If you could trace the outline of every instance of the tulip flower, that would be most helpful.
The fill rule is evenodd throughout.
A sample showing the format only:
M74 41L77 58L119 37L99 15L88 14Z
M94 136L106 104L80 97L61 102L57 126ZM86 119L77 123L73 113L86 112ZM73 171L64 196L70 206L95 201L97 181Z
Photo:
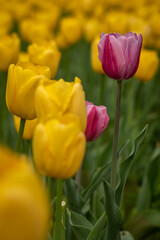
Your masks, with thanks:
M7 71L10 64L15 63L17 62L20 49L20 41L17 35L15 34L11 34L13 35L1 36L0 39L0 71Z
M66 115L61 118L57 119L51 119L44 123L39 123L36 127L34 132L33 143L33 152L35 163L39 172L45 175L57 178L70 178L76 173L80 166L84 156L86 143L85 136L81 129L80 122L77 116L71 115Z
M6 94L6 103L8 108L11 113L24 119L32 120L32 119L36 118L36 114L34 101L35 95L35 91L42 80L43 81L49 81L45 78L50 78L50 72L49 68L40 66L35 66L32 64L28 62L19 62L18 64L14 65L15 64L10 65L8 73L7 85Z
M37 118L36 118L32 120L26 120L24 129L23 134L23 138L27 140L32 139L33 134L35 127L37 124ZM20 118L16 116L14 116L14 120L15 128L17 133L19 132L20 122Z
M53 78L56 74L59 64L61 56L61 54L57 47L55 42L53 41L42 41L39 43L34 43L28 47L29 58L32 63L36 65L46 66L50 68L51 72L51 77Z
M80 119L81 127L83 132L85 131L87 122L87 116L85 100L85 94L82 87L80 79L76 77L74 82L65 82L62 78L58 81L54 80L55 81L50 81L50 84L44 86L43 83L37 88L35 97L36 111L39 121L47 121L51 118L56 118L65 114L70 113L76 116Z
M87 141L91 141L95 140L100 136L107 126L108 125L109 117L107 113L106 107L104 106L95 106L93 103L86 101L87 111L87 125L85 133Z
M99 41L99 37L97 37L92 41L91 48L91 64L94 71L101 74L105 74L104 73L101 63L98 58L98 50L97 45Z
M68 45L73 44L77 42L81 39L83 31L82 25L78 18L74 17L65 17L61 19L60 24L60 33L59 31L58 35L62 35Z
M142 44L142 38L141 34L137 34L129 32L123 35L116 33L108 34L101 33L101 38L98 45L99 56L99 60L101 61L104 72L111 78L118 80L122 80L131 78L136 72L138 67L140 55Z
M49 206L46 192L40 180L24 157L17 155L6 149L0 146L0 239L7 240L42 240L46 239L48 224L49 210Z
M156 73L158 69L159 63L159 59L157 51L152 50L142 49L140 60L140 63L137 71L135 75L137 79L143 82L147 82L151 80L154 76Z

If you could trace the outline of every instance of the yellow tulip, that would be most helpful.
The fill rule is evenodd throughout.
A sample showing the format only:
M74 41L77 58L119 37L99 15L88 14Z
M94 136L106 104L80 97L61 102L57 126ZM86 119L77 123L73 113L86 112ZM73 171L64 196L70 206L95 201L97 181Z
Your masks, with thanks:
M52 39L53 36L51 31L50 26L49 27L46 23L39 21L37 21L33 19L25 19L21 21L19 25L20 32L22 39L26 41L27 42L34 42L40 40L38 39L48 40Z
M80 127L79 119L75 116L71 115L66 115L59 119L52 119L44 123L40 123L36 126L33 139L33 152L34 160L38 170L43 174L49 176L57 178L68 178L72 177L76 173L80 166L84 156L86 143L85 136L83 132L81 132Z
M81 39L83 31L82 27L82 23L80 22L78 18L74 17L65 17L61 19L60 24L60 30L59 34L63 36L65 40L68 44L68 45L73 44L77 42Z
M96 37L98 38L95 38L91 45L91 64L94 71L101 74L105 74L104 73L101 62L100 61L98 57L99 53L98 52L98 44L100 40L100 37Z
M24 158L13 153L7 149L5 149L0 146L0 239L7 240L42 240L46 239L48 224L49 211L47 195L45 190L40 180L36 175L31 167Z
M18 61L27 62L29 62L29 56L27 52L20 51L22 52L19 53Z
M36 91L35 100L37 116L40 121L46 121L51 118L55 117L55 118L63 115L67 113L70 113L79 117L81 123L81 127L82 131L85 131L87 120L86 106L85 99L85 94L82 87L80 79L76 77L74 82L65 82L62 78L58 81L50 81L50 84L49 84L45 86L43 84L38 87Z
M32 139L34 130L37 124L37 118L36 118L32 120L26 120L24 129L23 134L23 138L27 140ZM14 115L14 120L15 128L18 134L19 131L20 123L20 118Z
M159 63L159 59L157 51L152 50L142 49L141 53L139 66L137 71L135 75L140 81L146 82L151 81L154 76L155 75L158 68Z
M93 40L98 34L100 37L100 34L102 31L107 32L106 30L106 26L105 28L102 28L102 25L99 20L95 18L93 18L86 20L84 23L84 35L85 39L89 42L93 41Z
M7 85L6 94L6 103L8 108L11 113L24 119L32 120L32 119L36 118L36 114L34 101L35 95L35 91L41 81L49 81L45 79L50 77L50 72L49 68L40 66L35 66L32 64L28 62L19 62L18 64L14 65L15 64L10 65L8 73Z
M57 47L55 42L53 41L44 41L40 43L34 43L28 47L29 58L32 63L37 65L46 66L50 68L51 72L51 77L54 77L56 74L59 64L61 56L61 54Z
M0 39L0 71L7 71L10 64L15 63L17 62L18 58L18 56L20 48L20 41L17 35L16 34L12 34L12 35L1 36Z
M12 18L10 13L9 15L9 12L2 10L0 12L0 17L1 15L0 20L0 36L7 34L8 34L11 29L12 25Z

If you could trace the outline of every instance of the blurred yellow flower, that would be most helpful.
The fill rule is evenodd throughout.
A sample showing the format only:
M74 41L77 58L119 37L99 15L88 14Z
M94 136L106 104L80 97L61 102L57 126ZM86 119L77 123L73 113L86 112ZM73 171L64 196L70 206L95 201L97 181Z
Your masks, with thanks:
M63 36L68 45L73 44L77 42L81 39L83 31L82 26L82 24L77 17L72 17L73 16L69 17L65 17L61 19L60 24L60 29L58 34L59 36L59 34Z
M99 34L99 36L101 32L107 32L106 26L107 27L106 25L104 29L103 27L99 20L95 18L89 18L91 19L86 19L86 21L84 23L84 36L86 40L86 41L90 42L94 40L93 39Z
M58 81L50 81L50 84L49 84L45 86L43 84L38 87L36 91L35 100L37 116L40 121L46 121L51 118L55 117L55 118L63 115L67 113L70 113L79 117L82 131L85 131L87 120L86 106L85 99L85 94L82 87L80 79L76 77L74 82L65 82L62 78Z
M33 143L33 154L35 162L37 168L42 174L53 177L58 178L68 178L72 177L76 173L80 166L84 156L86 144L85 136L83 132L81 131L80 126L79 120L76 116L70 115L66 115L59 119L52 119L44 123L40 123L36 126L34 134Z
M49 40L53 38L53 35L49 26L45 23L40 21L36 21L36 20L29 18L31 19L25 19L20 22L19 26L20 32L22 39L28 42L34 42L42 39L43 40Z
M49 207L46 192L40 180L36 175L33 170L24 157L17 155L6 149L0 146L0 239L7 240L44 240L47 234L49 213Z
M27 140L32 139L34 130L37 124L37 118L36 118L32 120L26 120L24 129L23 134L23 138ZM20 118L14 115L14 120L15 128L18 134L19 131L20 123Z
M6 103L8 108L11 113L24 119L32 120L32 119L36 118L35 106L34 101L35 95L35 91L41 81L49 81L45 78L50 78L50 72L49 68L40 66L35 66L32 64L28 62L20 62L16 65L12 64L10 65L8 73L7 85L6 94Z
M15 34L11 34L13 35L9 35L1 36L0 39L0 71L7 71L10 64L15 63L16 63L18 59L18 55L20 50L20 41L17 35Z
M20 51L22 52L19 53L18 60L18 61L27 62L29 62L29 56L27 52Z
M10 13L9 15L9 12L2 10L0 12L0 17L1 15L0 20L0 36L8 34L11 29L12 25L12 17Z
M160 30L159 26L160 18L160 13L158 13L160 12L156 13L152 15L151 15L150 19L150 23L152 31L152 32L158 36L160 36Z
M156 73L156 72L158 68L159 63L159 59L157 51L152 50L142 49L141 53L139 66L137 71L135 75L140 81L146 82L152 80L152 79Z
M32 63L36 65L46 66L50 68L51 72L51 77L54 77L56 74L59 64L61 56L61 54L56 45L55 41L43 41L39 43L34 43L28 47L29 58Z
M98 57L99 53L98 52L98 44L100 40L100 37L97 37L92 41L91 46L91 64L94 71L101 74L105 74L104 73L101 62L100 61Z

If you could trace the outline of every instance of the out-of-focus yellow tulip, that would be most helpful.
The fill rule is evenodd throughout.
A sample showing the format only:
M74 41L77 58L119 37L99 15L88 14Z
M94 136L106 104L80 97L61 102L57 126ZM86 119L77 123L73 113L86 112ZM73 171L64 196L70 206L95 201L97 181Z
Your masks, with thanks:
M56 74L59 64L61 56L61 54L57 47L56 43L53 41L45 41L38 43L34 43L28 47L29 58L32 63L36 65L46 66L50 68L51 72L51 77L54 77Z
M7 34L8 34L12 26L12 18L10 13L9 15L9 12L2 10L4 11L0 11L0 17L1 15L0 20L0 36Z
M67 113L70 113L79 117L82 131L85 131L87 120L86 106L85 99L85 94L82 87L80 79L76 77L74 82L65 82L62 78L58 81L50 81L50 84L49 84L45 86L43 84L38 87L36 91L35 100L37 116L40 121L46 121L51 118L61 116Z
M6 94L6 103L8 108L11 113L24 119L32 120L32 119L36 118L35 106L34 101L35 95L35 91L42 80L43 81L49 81L45 79L50 77L50 70L48 67L36 66L28 62L20 62L16 65L12 64L10 65L8 73L7 85Z
M98 52L98 44L100 40L100 37L96 37L94 40L93 42L92 40L91 49L91 64L94 71L101 74L105 74L104 73L101 62L100 61L98 57L99 53Z
M81 131L80 126L79 120L76 116L70 115L66 115L59 119L52 119L44 123L40 123L36 126L34 134L33 143L33 152L35 163L38 169L42 174L53 177L58 178L70 178L76 173L80 166L84 156L86 144L85 136L83 132Z
M160 36L159 21L160 23L160 14L158 11L158 13L151 15L150 20L151 30L152 28L153 33L157 35L158 36Z
M108 26L109 32L117 32L121 34L126 34L124 33L128 32L128 14L124 12L117 12L114 11L107 13L105 20L105 21Z
M93 41L93 40L99 33L99 36L102 31L107 32L106 25L104 29L102 26L102 25L99 20L95 18L93 18L86 20L84 23L84 35L85 39L89 42Z
M82 23L80 22L78 18L74 17L65 17L61 19L60 24L60 30L59 34L62 34L64 38L68 44L68 45L73 44L77 42L81 39L83 31L82 27Z
M40 180L36 175L33 170L24 157L17 155L7 149L0 147L0 239L7 240L42 240L46 239L48 224L49 210L48 201L47 197L46 192Z
M39 40L40 39L45 40L49 40L53 38L53 36L50 28L47 24L40 21L36 21L33 19L25 19L21 21L19 26L20 30L21 37L26 41L29 42L34 42Z
M34 130L37 124L37 118L36 118L32 120L26 120L24 129L23 134L23 138L27 140L32 139ZM14 115L14 120L15 128L18 134L19 131L20 123L20 118Z
M0 71L7 71L10 64L15 63L16 63L18 59L18 55L20 50L20 41L17 35L16 34L12 34L12 35L1 36L0 39Z
M152 50L142 49L141 53L139 66L137 71L135 75L140 81L147 82L151 80L153 80L152 79L156 73L157 69L158 69L159 61L158 53L156 51Z
M18 61L27 62L29 62L29 56L27 52L20 51L22 52L19 53Z

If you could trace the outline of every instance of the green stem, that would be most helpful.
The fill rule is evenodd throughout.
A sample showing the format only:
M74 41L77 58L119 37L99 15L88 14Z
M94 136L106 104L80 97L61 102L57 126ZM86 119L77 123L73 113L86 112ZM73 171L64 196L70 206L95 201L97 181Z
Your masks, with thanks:
M56 207L55 220L54 233L53 240L62 240L61 235L63 231L61 222L62 218L62 209L61 204L62 200L63 184L63 179L58 179L57 182L57 192Z
M101 76L100 83L100 87L99 100L99 105L103 105L104 101L104 93L105 79L105 75L102 74Z
M21 151L22 140L23 138L23 133L25 125L25 121L27 120L21 118L19 130L18 135L16 146L16 151L19 152Z
M118 161L117 158L118 143L119 127L120 111L121 95L121 90L122 80L118 81L117 82L117 97L116 108L115 125L114 131L113 148L112 164L111 169L111 184L114 190L115 190L116 186L116 182L117 168Z

